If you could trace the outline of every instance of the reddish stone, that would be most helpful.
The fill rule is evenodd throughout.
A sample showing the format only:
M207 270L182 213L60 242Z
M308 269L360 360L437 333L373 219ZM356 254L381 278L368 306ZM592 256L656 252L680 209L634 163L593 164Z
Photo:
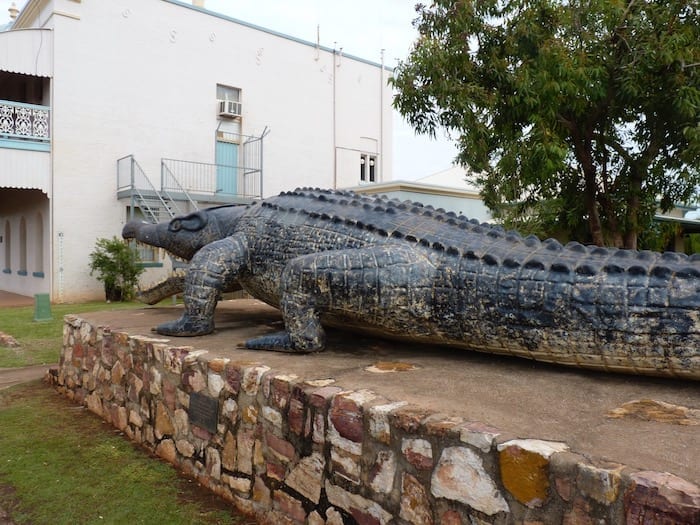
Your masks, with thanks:
M342 395L338 395L333 398L329 414L329 418L335 428L342 437L354 442L361 442L364 434L363 425L363 421L361 409L354 400Z
M242 373L241 369L237 366L232 364L226 364L224 372L224 377L226 388L236 395L240 392L241 385L242 379Z
M276 377L272 377L270 380L270 393L269 400L271 405L282 411L288 406L291 391L291 386L289 380L287 379Z
M409 474L404 474L402 480L400 508L400 517L413 524L431 525L434 523L430 506L430 502L424 488L418 480Z
M453 510L448 510L441 515L440 520L440 525L463 525L462 519L459 513Z
M279 481L283 481L286 475L286 468L282 465L277 463L271 462L266 462L266 472L268 476Z
M422 408L414 406L404 406L398 408L389 414L390 421L394 426L407 432L415 433L420 428L422 421L431 415L431 412Z
M73 356L74 360L83 358L84 357L86 353L85 348L82 344L76 342L73 347Z
M626 493L624 499L626 519L629 524L643 523L680 524L700 524L700 487L671 474L646 471L634 473L630 477L633 483Z
M342 389L338 387L332 386L326 386L313 391L309 397L309 404L316 408L324 408L328 406L329 401L336 395L342 391Z
M162 388L163 402L167 408L174 412L176 408L176 387L167 377L163 379Z
M212 436L212 434L205 429L202 428L192 423L191 428L192 434L196 437L207 441L211 440Z
M294 445L284 439L280 438L269 432L266 432L265 438L267 446L271 449L282 459L287 462L292 461L295 457L295 450Z
M354 507L350 509L350 513L357 523L359 525L382 525L381 521L377 518L368 513L367 513L365 509L359 509Z
M301 523L305 522L307 515L303 507L302 502L282 491L278 490L274 492L273 497L274 501L282 512L293 519Z
M290 431L297 435L301 435L304 431L305 413L305 407L303 401L294 397L292 397L289 402L288 422Z

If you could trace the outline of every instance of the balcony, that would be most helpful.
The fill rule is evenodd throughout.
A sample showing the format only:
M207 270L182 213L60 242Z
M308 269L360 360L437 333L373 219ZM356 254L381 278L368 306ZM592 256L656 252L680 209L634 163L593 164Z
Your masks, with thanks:
M38 189L49 195L51 166L50 108L45 106L0 100L0 188Z
M49 107L45 106L0 100L0 147L36 151L50 151L50 144Z

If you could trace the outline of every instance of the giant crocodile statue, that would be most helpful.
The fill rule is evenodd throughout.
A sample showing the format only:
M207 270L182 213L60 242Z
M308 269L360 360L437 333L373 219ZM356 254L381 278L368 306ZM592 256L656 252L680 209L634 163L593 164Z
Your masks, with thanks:
M647 375L670 376L700 380L700 256L604 248L526 237L418 203L362 196L346 191L298 189L242 207L225 210L226 224L210 219L203 211L156 226L165 236L156 242L152 228L127 223L123 236L159 245L178 252L192 260L185 276L184 313L179 319L156 326L157 333L174 336L204 335L214 331L214 312L219 293L240 285L251 295L281 310L286 330L246 341L247 348L299 352L317 352L325 347L324 325L411 341L521 357L579 367Z

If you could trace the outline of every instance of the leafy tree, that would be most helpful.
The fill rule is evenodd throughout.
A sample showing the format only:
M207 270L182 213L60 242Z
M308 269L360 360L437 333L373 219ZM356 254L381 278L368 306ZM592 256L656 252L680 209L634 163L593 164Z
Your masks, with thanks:
M496 215L508 220L535 213L539 227L566 229L570 237L586 242L636 248L638 235L650 226L657 206L664 210L697 196L700 183L700 8L696 0L434 0L429 6L418 4L415 26L420 34L407 59L397 65L392 82L397 91L393 104L419 132L433 135L442 127L458 139L458 162L470 169L486 203Z
M146 270L140 264L140 258L138 252L130 247L129 244L115 236L111 239L99 238L96 242L94 251L90 253L90 276L97 272L97 279L104 283L106 297L108 301L114 300L119 301L131 299L140 274Z

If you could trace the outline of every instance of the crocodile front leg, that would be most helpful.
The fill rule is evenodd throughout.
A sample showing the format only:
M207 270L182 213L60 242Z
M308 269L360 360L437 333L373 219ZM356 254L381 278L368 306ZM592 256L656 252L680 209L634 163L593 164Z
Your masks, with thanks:
M210 334L214 329L214 311L221 293L235 286L237 278L247 259L247 244L243 235L234 235L207 245L197 252L192 259L185 278L184 299L184 312L180 319L158 325L155 329L158 334L173 336L194 336Z

